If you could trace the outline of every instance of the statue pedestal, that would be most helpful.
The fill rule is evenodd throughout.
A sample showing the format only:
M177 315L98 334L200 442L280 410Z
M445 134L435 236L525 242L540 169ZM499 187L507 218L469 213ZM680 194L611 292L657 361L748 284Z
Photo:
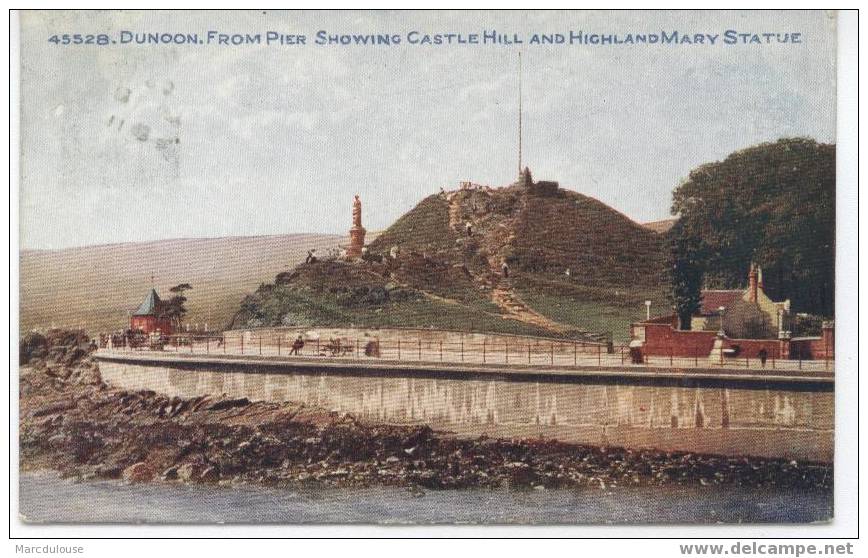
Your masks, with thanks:
M727 355L735 356L734 350L728 347L726 342L725 344L726 337L723 332L719 331L713 345L708 357L708 363L711 365L723 365L727 363L726 359Z
M347 250L346 255L348 260L357 259L361 257L365 239L366 229L360 226L355 226L350 229L350 244Z

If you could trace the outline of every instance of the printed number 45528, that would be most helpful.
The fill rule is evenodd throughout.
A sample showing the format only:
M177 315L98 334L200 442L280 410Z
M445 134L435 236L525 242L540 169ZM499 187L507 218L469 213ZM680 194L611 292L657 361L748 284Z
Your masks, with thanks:
M47 40L50 42L59 45L66 45L75 44L77 45L84 44L108 45L111 41L107 34L100 34L94 35L90 34L86 35L76 34L64 34L62 35L53 35Z

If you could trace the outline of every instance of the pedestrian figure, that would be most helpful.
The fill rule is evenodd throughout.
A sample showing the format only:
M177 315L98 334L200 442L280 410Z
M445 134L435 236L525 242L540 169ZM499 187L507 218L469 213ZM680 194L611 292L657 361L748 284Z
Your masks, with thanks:
M304 342L300 334L293 343L290 353L291 354L299 355L299 351L303 348Z
M502 273L504 278L509 278L509 268L508 264L504 261L502 264Z
M468 237L472 237L473 234L472 229L472 225L469 221L467 222L466 223L466 233Z
M768 357L768 353L767 351L763 346L758 353L759 358L761 362L762 367L765 368L767 359Z

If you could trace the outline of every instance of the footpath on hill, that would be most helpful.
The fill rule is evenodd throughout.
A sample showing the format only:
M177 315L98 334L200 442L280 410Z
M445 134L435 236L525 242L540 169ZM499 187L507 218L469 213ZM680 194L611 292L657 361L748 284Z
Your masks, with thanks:
M462 269L467 284L500 310L506 318L560 334L568 332L593 340L604 340L609 332L595 331L560 321L542 308L536 308L523 298L512 278L517 276L522 284L545 283L553 302L560 297L571 307L582 300L590 304L603 300L616 304L622 300L627 314L633 309L636 296L648 299L648 291L659 292L663 264L662 237L595 199L561 188L540 188L544 183L534 183L528 174L529 186L515 185L499 188L470 184L426 198L382 233L370 246L371 253L398 263L412 254L422 254L424 262ZM397 265L396 276L408 275L419 289L442 295L441 276L407 265ZM454 292L463 278L451 276ZM635 297L624 297L622 293L634 293ZM595 299L586 298L593 291Z

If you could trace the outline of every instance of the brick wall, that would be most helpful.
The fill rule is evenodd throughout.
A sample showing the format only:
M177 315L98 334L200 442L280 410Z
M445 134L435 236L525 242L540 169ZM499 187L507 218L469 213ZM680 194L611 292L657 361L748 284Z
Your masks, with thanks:
M711 351L717 336L717 332L711 331L684 331L675 329L670 323L640 323L631 325L634 339L642 339L642 330L644 330L644 344L641 350L645 356L707 357ZM758 358L760 350L765 349L768 358L780 358L780 341L776 339L732 339L724 337L724 349L738 348L736 358Z
M804 360L834 358L834 328L830 327L824 327L820 337L795 338L790 341L790 358L796 359L800 358Z
M683 357L706 357L712 349L716 335L715 331L681 331L676 329L669 323L644 323L632 325L632 337L642 339L641 331L644 330L644 344L642 351L644 355Z

